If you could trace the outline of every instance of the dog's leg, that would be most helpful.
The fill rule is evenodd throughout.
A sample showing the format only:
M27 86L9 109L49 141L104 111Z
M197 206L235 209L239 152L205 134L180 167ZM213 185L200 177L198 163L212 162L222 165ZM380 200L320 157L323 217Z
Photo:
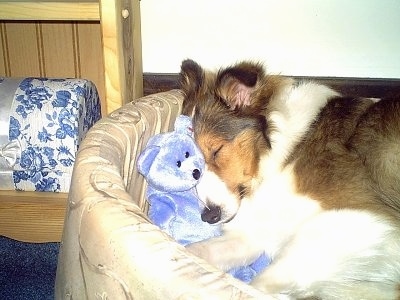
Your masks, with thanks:
M263 250L252 243L243 235L237 234L230 234L228 233L221 236L188 245L187 248L190 252L204 259L209 263L224 271L226 271L232 268L250 264L253 261L262 254Z

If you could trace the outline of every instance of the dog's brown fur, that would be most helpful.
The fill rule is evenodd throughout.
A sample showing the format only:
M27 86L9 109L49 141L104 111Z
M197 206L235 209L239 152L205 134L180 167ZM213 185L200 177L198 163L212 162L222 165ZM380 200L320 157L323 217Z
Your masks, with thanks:
M348 146L358 154L366 168L369 176L373 181L374 189L378 191L382 197L382 200L397 211L400 211L400 174L399 170L400 164L400 102L399 98L389 98L379 102L369 108L361 118L353 136L348 142Z
M297 188L300 193L308 194L322 200L322 206L328 209L353 208L361 208L366 209L370 206L375 210L383 204L381 195L378 193L364 162L357 153L361 145L366 143L360 137L357 131L363 131L364 126L359 123L360 118L365 119L365 113L371 107L387 105L383 102L375 104L369 100L365 100L346 98L337 98L331 100L319 115L318 120L309 133L307 139L299 143L292 155L295 159L295 172L297 176ZM398 174L392 174L388 177L383 172L376 181L381 182L399 179ZM364 153L375 163L381 160L382 156L372 157L364 148ZM369 148L373 147L374 142L371 137ZM396 134L400 139L400 130ZM390 147L385 151L392 151ZM400 168L399 163L396 168Z

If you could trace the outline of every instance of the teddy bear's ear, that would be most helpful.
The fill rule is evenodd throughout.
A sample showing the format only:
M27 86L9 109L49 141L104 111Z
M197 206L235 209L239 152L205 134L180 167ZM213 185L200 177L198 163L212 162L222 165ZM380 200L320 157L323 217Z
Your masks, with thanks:
M154 160L160 151L160 147L158 146L153 145L146 148L145 148L143 152L139 155L137 162L137 166L139 173L146 177L148 174L152 164Z
M174 130L179 133L183 133L189 135L189 136L193 136L192 119L191 117L184 115L179 115L176 120L174 124Z

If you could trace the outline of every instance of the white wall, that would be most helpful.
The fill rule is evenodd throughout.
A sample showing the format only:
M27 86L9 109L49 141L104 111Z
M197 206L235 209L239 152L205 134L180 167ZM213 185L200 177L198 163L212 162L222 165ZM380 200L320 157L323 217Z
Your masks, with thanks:
M393 78L400 78L400 0L157 0L141 0L143 59L144 72L178 73L182 59L193 58L205 67L216 68L222 65L228 65L242 59L255 59L265 62L271 72L293 75Z

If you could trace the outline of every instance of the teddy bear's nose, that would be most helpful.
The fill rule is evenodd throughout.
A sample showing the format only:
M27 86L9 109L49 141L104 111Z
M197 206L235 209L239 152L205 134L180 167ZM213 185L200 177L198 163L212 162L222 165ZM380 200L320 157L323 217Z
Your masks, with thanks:
M193 178L197 180L200 178L201 174L200 170L198 169L194 169L192 173Z

